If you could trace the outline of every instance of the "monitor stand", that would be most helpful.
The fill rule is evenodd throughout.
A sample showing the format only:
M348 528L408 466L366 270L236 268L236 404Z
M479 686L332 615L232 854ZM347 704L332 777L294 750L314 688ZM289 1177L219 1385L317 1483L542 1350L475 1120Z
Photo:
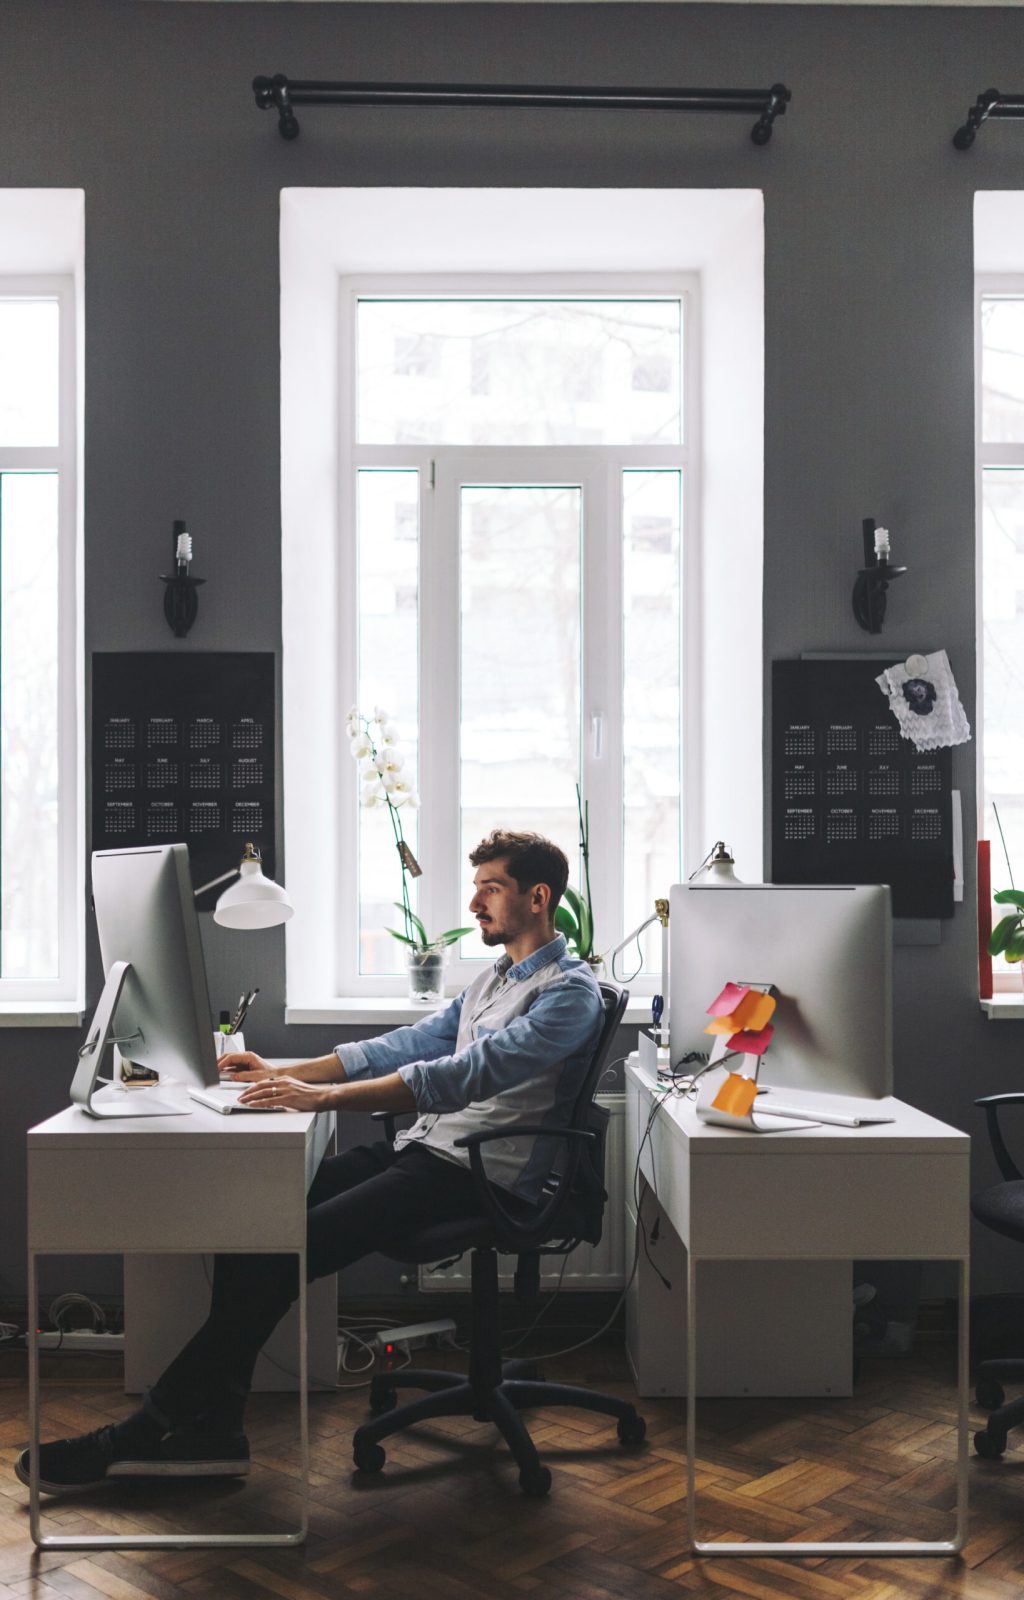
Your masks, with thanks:
M127 961L116 961L112 965L88 1030L86 1040L78 1053L79 1063L74 1075L70 1091L71 1101L92 1117L100 1119L176 1115L191 1115L191 1108L159 1100L146 1088L123 1096L124 1104L111 1099L94 1102L93 1097L101 1081L99 1075L106 1049L118 1042L113 1030L113 1021L118 1001L132 967Z

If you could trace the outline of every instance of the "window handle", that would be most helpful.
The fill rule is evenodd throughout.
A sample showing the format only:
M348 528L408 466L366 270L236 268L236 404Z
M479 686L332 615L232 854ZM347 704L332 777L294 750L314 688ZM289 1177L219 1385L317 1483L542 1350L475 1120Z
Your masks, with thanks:
M601 760L603 753L603 716L596 714L591 716L591 751L593 760Z

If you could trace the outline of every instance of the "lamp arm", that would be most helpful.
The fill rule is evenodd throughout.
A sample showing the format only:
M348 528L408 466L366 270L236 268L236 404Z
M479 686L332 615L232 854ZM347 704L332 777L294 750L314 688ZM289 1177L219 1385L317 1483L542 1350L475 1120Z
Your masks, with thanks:
M194 890L194 898L198 898L203 894L230 879L240 876L240 872L238 867L233 868Z
M636 928L611 950L604 953L601 958L605 962L613 959L617 954L623 950L655 921L659 919L660 912L655 911Z

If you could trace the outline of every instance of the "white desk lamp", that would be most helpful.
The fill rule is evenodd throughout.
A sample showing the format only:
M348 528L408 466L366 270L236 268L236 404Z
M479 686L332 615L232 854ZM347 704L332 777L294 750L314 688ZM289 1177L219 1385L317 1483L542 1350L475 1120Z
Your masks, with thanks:
M659 1041L667 1040L668 1019L667 1015L669 972L669 900L660 898L655 901L655 911L602 958L611 964L617 955L642 934L657 919L662 925L661 950L661 991L654 1001L662 1004L653 1006L655 1030ZM741 883L734 871L734 859L723 841L717 841L712 850L692 876L690 881L698 880L705 886Z
M292 917L294 909L286 890L263 874L260 853L252 842L247 842L239 865L195 890L195 898L220 884L238 878L220 896L214 911L214 920L220 925L239 930L263 929L281 924Z

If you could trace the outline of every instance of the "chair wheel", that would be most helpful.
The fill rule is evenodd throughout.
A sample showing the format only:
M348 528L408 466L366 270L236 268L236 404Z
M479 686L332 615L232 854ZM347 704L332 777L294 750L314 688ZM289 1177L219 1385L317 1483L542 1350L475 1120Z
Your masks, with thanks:
M519 1484L524 1494L533 1498L544 1498L549 1492L552 1481L551 1472L545 1467L541 1466L535 1469L523 1469L519 1475Z
M994 1378L982 1376L978 1378L975 1389L975 1394L978 1405L988 1411L995 1410L1004 1403L1005 1395L1003 1388Z
M386 1459L386 1453L383 1447L374 1442L362 1442L355 1440L353 1450L353 1458L357 1470L368 1473L376 1473L383 1469Z
M620 1419L617 1425L617 1432L620 1442L625 1446L637 1446L644 1442L646 1434L646 1424L645 1419L637 1414L630 1417Z
M387 1413L395 1409L397 1405L397 1391L394 1387L382 1385L378 1388L371 1385L369 1400L369 1407L371 1414L375 1416Z
M974 1446L977 1455L985 1459L999 1459L1004 1453L1007 1442L1007 1433L992 1433L986 1430L982 1430L974 1435Z

